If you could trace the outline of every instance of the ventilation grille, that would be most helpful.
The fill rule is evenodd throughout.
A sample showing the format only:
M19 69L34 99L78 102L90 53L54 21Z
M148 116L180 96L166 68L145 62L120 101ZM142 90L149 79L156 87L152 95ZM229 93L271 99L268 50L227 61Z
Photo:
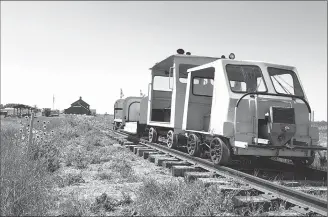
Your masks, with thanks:
M275 123L296 124L295 123L295 115L294 108L286 108L276 107L272 107L272 122Z

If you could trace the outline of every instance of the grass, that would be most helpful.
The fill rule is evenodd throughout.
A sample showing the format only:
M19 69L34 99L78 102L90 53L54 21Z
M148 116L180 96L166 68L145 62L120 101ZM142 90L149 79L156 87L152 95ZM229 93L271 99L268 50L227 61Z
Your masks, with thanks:
M198 181L194 182L174 181L165 183L161 183L152 179L146 179L141 187L138 189L137 196L131 207L122 210L122 214L127 216L132 214L140 216L233 216L240 215L261 216L263 208L262 206L255 206L251 204L248 206L238 209L235 208L232 198L239 193L238 191L222 192L217 185L213 185L206 187ZM277 208L272 205L268 210L272 210Z
M112 146L113 142L101 130L111 129L111 116L98 116L94 117L65 115L53 118L39 117L35 119L33 133L34 137L32 146L28 146L27 138L29 123L28 119L10 118L1 119L1 188L0 208L2 216L17 216L30 215L41 216L52 215L55 209L59 215L76 216L105 215L119 211L118 215L133 215L162 216L167 215L184 216L206 215L210 216L219 215L237 215L231 198L239 192L222 193L216 186L205 187L199 182L186 183L173 178L170 182L161 183L149 177L142 179L136 175L133 166L138 159L126 149ZM97 184L101 183L118 185L141 184L140 188L134 193L134 200L128 192L122 191L119 199L108 193L104 192L90 199L81 198L76 195L81 186L86 186L91 179L95 180ZM260 215L260 208L246 207L240 214ZM320 124L320 142L327 141L326 125ZM97 168L91 178L85 176L93 167Z
M56 182L54 180L56 176L52 175L61 167L61 164L67 165L71 164L80 169L86 169L90 160L88 150L91 151L90 146L96 146L106 143L106 139L98 140L102 136L98 133L91 137L85 137L93 133L89 131L92 131L97 122L103 122L100 124L106 125L110 123L110 120L102 120L98 118L88 119L82 117L60 116L62 117L51 118L41 117L35 118L33 131L33 141L31 146L28 145L29 126L30 124L29 119L13 118L1 118L1 178L0 182L1 186L1 200L0 205L1 211L1 215L5 216L40 215L46 215L50 209L55 205L51 195ZM67 185L84 182L80 175L71 175L66 178Z
M20 125L18 119L14 118L1 121L1 178L0 182L1 190L1 200L0 205L1 211L1 215L7 216L36 215L45 215L51 205L50 194L52 188L51 175L50 175L58 166L54 157L56 153L56 149L53 149L54 142L53 137L48 137L44 136L44 141L35 140L31 148L31 154L27 152L28 148L26 128L29 124L27 120ZM50 130L56 127L56 123L55 125L50 125ZM20 133L20 129L24 129L22 133ZM39 127L37 123L35 127Z

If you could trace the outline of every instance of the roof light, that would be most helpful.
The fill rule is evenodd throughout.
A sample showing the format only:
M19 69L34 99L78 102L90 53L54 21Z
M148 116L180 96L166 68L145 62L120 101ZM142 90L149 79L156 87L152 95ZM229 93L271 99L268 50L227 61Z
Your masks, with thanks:
M190 52L186 52L186 55L191 55L191 53Z
M184 50L180 48L180 49L177 50L177 53L180 54L184 54Z
M229 59L235 59L235 57L234 53L232 53L229 55Z
M223 55L220 57L223 59L225 59L225 56Z

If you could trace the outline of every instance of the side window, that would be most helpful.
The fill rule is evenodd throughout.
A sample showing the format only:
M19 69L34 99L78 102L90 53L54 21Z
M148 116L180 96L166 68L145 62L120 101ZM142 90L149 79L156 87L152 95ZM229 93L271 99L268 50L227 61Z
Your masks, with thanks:
M272 81L275 88L278 93L290 94L294 95L293 79L291 75L289 74L284 74L282 75L277 75L271 76Z
M234 81L230 81L230 85L232 90L237 92L239 91L246 92L246 83L244 82Z
M153 85L153 89L159 91L166 91L168 92L173 90L169 88L169 84L171 83L171 87L173 83L173 79L172 77L156 76L154 78Z
M293 95L295 95L303 97L304 93L302 89L299 81L297 77L295 72L291 70L282 69L280 68L268 67L268 71L273 84L275 89L277 93Z
M265 81L264 83L263 77L258 77L257 80L257 91L260 92L265 92L266 90Z
M210 78L206 78L194 77L193 80L193 93L194 95L203 96L212 96L213 92L213 86L214 80Z
M230 64L226 65L226 71L231 89L234 92L239 92L243 93L250 92L264 92L267 90L266 85L264 81L260 67L259 67L255 65L235 65Z
M188 75L187 70L194 67L198 66L199 65L187 64L181 64L183 63L179 64L179 79L180 83L186 84L187 82Z
M186 84L188 79L186 78L179 78L179 81L182 83Z

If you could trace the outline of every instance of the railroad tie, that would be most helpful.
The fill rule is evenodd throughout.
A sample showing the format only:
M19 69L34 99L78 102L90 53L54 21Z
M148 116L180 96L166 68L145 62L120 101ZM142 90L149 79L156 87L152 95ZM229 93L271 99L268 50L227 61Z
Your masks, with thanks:
M166 154L162 154L156 153L157 154L153 154L149 155L148 160L153 163L155 163L155 159L159 157L168 157L170 156Z
M187 182L193 181L199 178L211 178L215 176L215 174L211 172L185 172L184 177Z
M162 162L162 166L166 168L170 168L169 169L173 166L190 166L191 164L185 161L166 161L166 160Z
M133 145L129 146L129 149L132 151L134 151L134 148L137 147L143 147L145 146L137 145Z
M127 141L123 143L124 146L131 145L135 144L134 143L129 141Z
M137 150L137 155L141 157L142 157L144 152L147 151L154 151L154 150L147 147L143 148L141 148Z
M182 166L176 165L178 166L172 166L171 169L171 174L176 177L184 177L184 173L187 172L191 172L191 171L195 172L199 172L204 171L202 168L190 166Z
M158 154L158 152L156 151L143 151L143 157L144 159L148 159L149 157L149 155L154 154Z
M202 178L197 178L198 181L204 184L205 187L207 187L211 185L227 185L231 184L231 182L225 178L217 178L207 177L209 178L204 177Z
M248 196L234 196L232 199L233 203L236 208L247 207L251 207L256 209L260 207L264 208L263 209L263 211L268 211L272 203L272 202L280 200L278 198L272 195L266 194L260 194L258 195L252 196L246 195Z
M144 149L148 147L141 145L137 146L136 145L133 149L133 153L136 154L138 153L136 152L140 149Z
M165 161L180 161L180 160L173 157L159 157L155 159L155 165L160 166L162 166L162 162Z

